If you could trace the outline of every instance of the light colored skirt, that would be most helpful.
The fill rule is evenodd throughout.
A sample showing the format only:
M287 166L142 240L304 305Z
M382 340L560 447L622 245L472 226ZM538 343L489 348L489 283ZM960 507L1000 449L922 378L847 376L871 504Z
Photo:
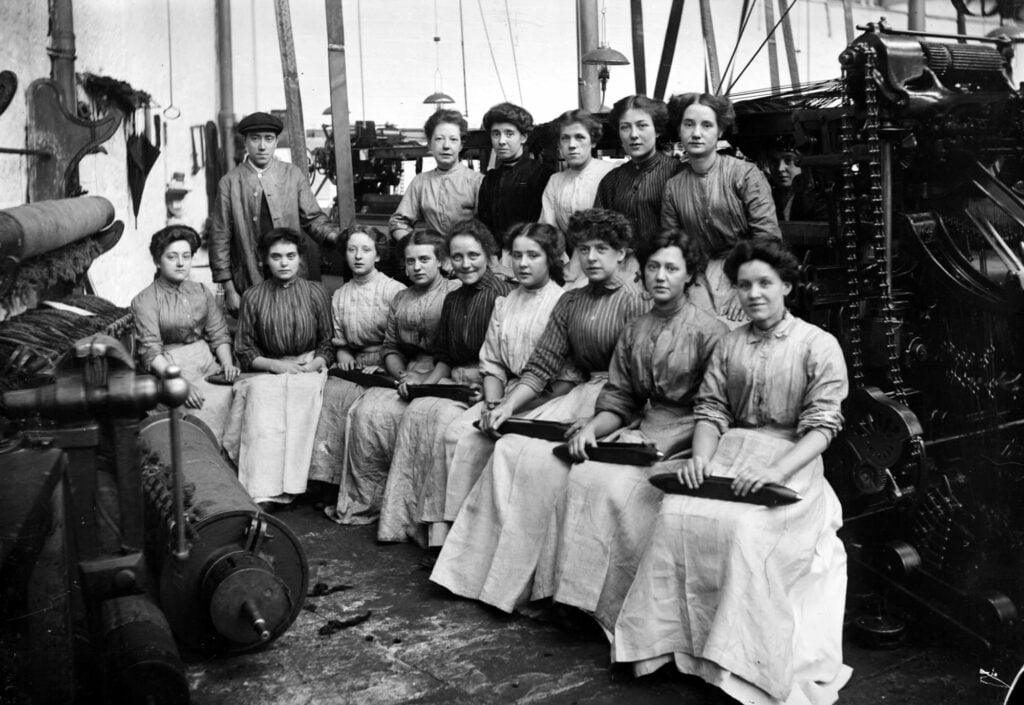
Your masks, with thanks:
M443 521L449 524L453 522L494 451L495 439L474 427L473 423L479 420L485 407L482 402L468 409L448 426L444 434L444 449L447 474L443 515ZM516 412L516 418L539 419L553 398L527 411ZM506 390L505 397L514 389L514 382Z
M384 388L369 388L349 410L346 430L345 453L339 484L339 493L336 507L326 514L339 524L362 525L372 523L378 519L388 474L400 424L409 402L401 398L395 390ZM411 372L425 372L433 368L433 359L428 356L420 356L407 367Z
M443 521L447 474L444 441L446 428L467 410L467 405L454 400L434 397L414 399L405 411L398 429L394 453L384 492L378 528L378 541L399 542L411 539L423 547L442 544L445 531L430 531L432 526ZM449 381L459 385L479 382L480 377L477 367L455 367Z
M496 443L494 454L469 495L449 533L430 579L461 596L481 600L509 613L521 599L530 597L534 575L540 564L554 568L556 504L565 489L569 466L551 454L556 443L511 434L503 437ZM540 419L565 422L592 415L597 397L608 378L600 373L565 395L554 399L538 409ZM553 574L540 581L549 586L553 583Z
M724 258L714 258L709 260L705 272L699 276L696 284L691 288L689 293L691 301L697 306L706 310L727 325L730 329L734 329L748 322L748 318L744 316L738 321L731 320L726 317L722 313L726 305L736 298L736 290L724 271Z
M235 382L230 415L224 434L223 447L237 464L240 482L256 501L290 501L289 495L302 494L306 489L314 434L321 408L326 372L315 373L281 374L262 374ZM313 359L311 351L303 355L287 359L303 362Z
M555 579L554 598L557 602L573 606L590 613L610 635L655 523L663 493L649 483L649 476L666 470L657 464L649 467L585 461L572 467L566 492L558 507L558 547L554 572ZM607 438L622 442L654 443L667 457L688 449L692 441L694 422L690 407L651 406L647 411L638 429L621 431Z
M336 484L341 482L346 446L346 430L348 425L349 411L365 392L366 388L352 382L334 377L328 377L324 390L323 405L315 435L309 475L309 479Z
M210 350L209 344L203 339L192 343L176 347L166 346L163 355L170 363L180 367L183 376L191 386L197 387L204 397L202 407L198 409L183 407L182 412L198 418L208 426L218 440L222 439L233 394L232 385L214 385L205 381L206 376L221 372L221 367ZM161 405L149 413L159 413L167 410L167 406Z
M633 662L636 674L648 674L666 663L674 663L681 672L699 676L744 703L832 704L852 671L842 663L841 641L846 582L846 554L836 532L841 525L841 506L824 477L820 457L800 470L787 484L804 498L791 505L773 508L679 495L665 495L648 545L615 627L612 657L619 662ZM722 436L709 472L732 477L747 464L770 464L795 444L795 435L787 429L732 429Z

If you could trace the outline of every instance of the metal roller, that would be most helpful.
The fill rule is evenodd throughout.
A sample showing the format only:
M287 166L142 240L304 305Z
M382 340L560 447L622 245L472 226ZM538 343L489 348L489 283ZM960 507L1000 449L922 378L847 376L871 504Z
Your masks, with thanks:
M37 202L0 210L0 255L21 260L40 254L47 253L108 228L114 221L114 207L107 199L97 196L84 197Z
M172 497L171 464L170 415L152 416L140 426L140 443L151 459L144 463L143 485L149 507L151 563L157 567L160 604L177 639L191 647L211 653L238 652L258 648L282 634L298 616L307 590L308 566L300 542L282 521L260 511L238 480L234 469L222 458L210 430L199 420L188 415L180 422L181 462L184 481L187 551L178 557Z

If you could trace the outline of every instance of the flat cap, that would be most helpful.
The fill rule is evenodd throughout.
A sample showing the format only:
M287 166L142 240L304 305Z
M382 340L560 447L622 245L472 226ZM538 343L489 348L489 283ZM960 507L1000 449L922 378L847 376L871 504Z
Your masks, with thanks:
M264 112L256 112L247 116L240 121L237 126L237 131L243 135L253 132L272 132L279 135L283 130L283 124L281 120L275 116Z

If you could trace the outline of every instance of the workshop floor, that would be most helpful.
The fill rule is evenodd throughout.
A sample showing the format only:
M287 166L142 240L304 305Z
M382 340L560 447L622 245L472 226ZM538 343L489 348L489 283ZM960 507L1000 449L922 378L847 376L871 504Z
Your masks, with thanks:
M306 608L286 633L261 652L213 660L191 659L187 670L194 705L358 704L365 705L400 703L463 705L482 703L560 703L585 705L685 703L695 705L735 702L699 681L663 671L635 680L626 668L609 666L608 645L591 629L572 630L524 615L507 616L476 603L457 598L429 582L422 550L410 545L378 545L374 527L344 527L333 524L306 505L296 505L279 514L303 541L310 567L310 587L322 582L331 593L306 599ZM955 637L912 637L894 650L872 651L847 643L845 657L855 671L839 702L852 705L891 703L914 705L1002 703L1004 690L979 683L978 668L997 669L1004 680L1011 680L1018 666L957 648ZM328 623L367 615L368 620L321 635Z

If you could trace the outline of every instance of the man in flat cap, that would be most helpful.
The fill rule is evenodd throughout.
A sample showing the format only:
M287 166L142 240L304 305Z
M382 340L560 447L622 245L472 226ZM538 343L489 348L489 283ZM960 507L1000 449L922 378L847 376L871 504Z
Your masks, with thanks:
M320 208L311 190L307 176L296 166L276 159L274 154L283 124L277 116L257 111L240 121L236 129L243 136L246 155L242 162L220 179L212 220L210 257L213 280L223 285L227 310L235 315L240 305L242 292L263 281L263 268L258 256L256 244L261 233L276 227L286 227L303 232L317 243L332 246L340 235L339 229ZM319 279L319 248L311 247L305 269L311 278Z

